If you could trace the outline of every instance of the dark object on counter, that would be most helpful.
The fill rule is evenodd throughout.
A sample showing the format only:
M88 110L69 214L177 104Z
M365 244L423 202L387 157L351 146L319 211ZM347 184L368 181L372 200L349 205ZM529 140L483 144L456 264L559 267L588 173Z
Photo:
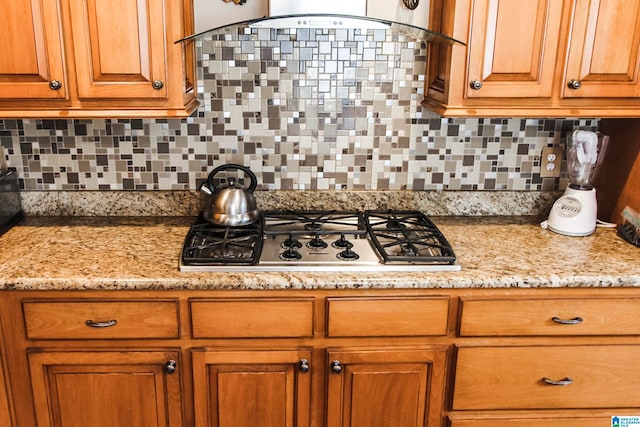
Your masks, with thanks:
M618 228L617 234L621 237L626 241L632 244L637 247L640 247L640 230L638 229L632 224L628 222L624 222L626 223L621 224Z
M619 225L617 234L626 241L640 248L640 215L633 209L627 206L622 212L621 216L624 222Z
M25 217L21 207L21 200L18 191L19 187L16 173L12 171L2 171L0 174L0 235L4 234L9 229L23 218Z

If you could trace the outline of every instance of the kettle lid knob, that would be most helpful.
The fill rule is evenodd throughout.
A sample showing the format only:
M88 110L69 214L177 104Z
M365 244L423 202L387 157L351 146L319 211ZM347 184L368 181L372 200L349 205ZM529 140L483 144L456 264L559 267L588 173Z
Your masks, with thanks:
M226 164L216 168L209 174L207 182L210 190L215 190L214 180L214 176L219 172L227 170L239 170L246 174L250 179L250 184L246 190L251 193L253 193L257 186L257 179L254 173L247 167L241 165L235 164ZM235 187L235 178L228 177L229 187Z

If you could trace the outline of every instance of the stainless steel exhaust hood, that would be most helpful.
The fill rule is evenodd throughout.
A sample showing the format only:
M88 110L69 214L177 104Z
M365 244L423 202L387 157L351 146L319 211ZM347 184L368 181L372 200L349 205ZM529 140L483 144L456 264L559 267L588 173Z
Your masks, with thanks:
M408 34L425 42L436 42L448 44L463 43L440 33L415 25L416 21L428 23L429 0L274 0L269 0L269 15L257 18L231 23L206 30L180 40L176 43L197 38L202 35L233 26L246 26L250 28L285 29L313 28L322 29L359 29L363 30L374 29L392 30ZM415 15L419 10L421 15Z

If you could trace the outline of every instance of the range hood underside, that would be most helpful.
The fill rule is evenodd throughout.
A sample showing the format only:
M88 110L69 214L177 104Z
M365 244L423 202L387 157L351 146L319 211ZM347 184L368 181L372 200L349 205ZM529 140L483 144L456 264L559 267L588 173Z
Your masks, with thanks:
M464 45L464 43L437 32L404 23L363 16L331 14L292 14L288 15L271 16L242 21L214 28L189 36L177 41L175 43L196 39L202 36L236 26L241 27L275 29L297 29L301 28L308 29L360 29L364 30L375 29L390 30L408 34L424 42L434 42L448 44L459 44Z

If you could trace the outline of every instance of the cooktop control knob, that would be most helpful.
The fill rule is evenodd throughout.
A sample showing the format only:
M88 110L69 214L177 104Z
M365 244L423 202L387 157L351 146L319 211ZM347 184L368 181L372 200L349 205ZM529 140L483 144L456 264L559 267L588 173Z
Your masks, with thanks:
M344 234L341 234L339 239L333 242L332 245L335 248L352 248L353 244L346 239Z
M356 252L352 251L350 247L347 247L346 249L337 254L338 259L350 261L355 261L355 260L359 259L359 255Z
M280 254L280 259L287 261L296 261L300 259L301 259L302 255L294 248L290 247Z
M315 235L315 237L307 243L307 247L313 249L323 249L328 247L328 244L317 235Z

